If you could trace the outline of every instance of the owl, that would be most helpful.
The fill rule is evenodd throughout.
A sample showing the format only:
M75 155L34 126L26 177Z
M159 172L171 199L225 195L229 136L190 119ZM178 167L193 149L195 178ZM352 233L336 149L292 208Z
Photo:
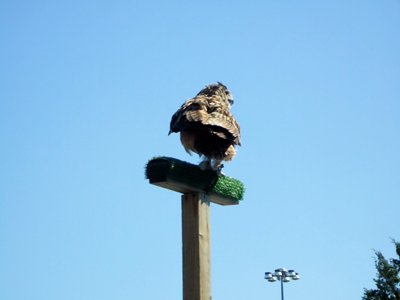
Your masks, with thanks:
M180 140L187 153L193 152L204 158L199 166L202 170L211 169L220 173L223 166L222 161L230 161L236 155L235 146L240 144L240 126L229 110L234 101L233 96L226 86L219 82L208 85L204 88L193 98L187 100L173 115L170 124L170 130L168 135L174 132L180 132Z

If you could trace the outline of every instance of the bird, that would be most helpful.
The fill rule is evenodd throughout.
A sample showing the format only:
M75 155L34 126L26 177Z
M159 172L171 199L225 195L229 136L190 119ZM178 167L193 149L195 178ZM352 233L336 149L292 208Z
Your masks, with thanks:
M180 132L180 139L183 146L188 154L196 153L203 159L199 166L201 170L211 169L218 173L223 174L221 170L224 166L221 161L231 161L236 154L235 146L241 146L240 126L229 109L234 104L234 99L229 89L220 82L206 85L195 97L186 100L180 108L173 114L170 124L170 130L168 134Z

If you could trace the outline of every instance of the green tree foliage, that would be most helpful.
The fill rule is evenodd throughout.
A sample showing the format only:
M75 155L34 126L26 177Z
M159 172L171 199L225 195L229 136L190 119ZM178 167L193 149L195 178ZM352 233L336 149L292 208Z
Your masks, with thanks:
M376 285L376 289L364 289L364 296L361 298L364 300L400 300L400 243L392 239L392 241L395 245L397 254L399 259L393 259L387 260L380 251L374 250L376 256L375 260L375 264L377 271L377 277L374 281Z

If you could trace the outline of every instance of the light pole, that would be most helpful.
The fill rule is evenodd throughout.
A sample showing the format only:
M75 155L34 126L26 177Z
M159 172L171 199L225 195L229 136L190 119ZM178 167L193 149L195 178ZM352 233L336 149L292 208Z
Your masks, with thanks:
M292 270L287 271L285 268L278 268L280 269L276 269L274 273L269 272L265 272L265 276L264 278L270 282L274 282L278 279L281 283L281 299L284 300L284 298L283 283L290 282L291 279L295 280L299 280L300 278L299 274Z

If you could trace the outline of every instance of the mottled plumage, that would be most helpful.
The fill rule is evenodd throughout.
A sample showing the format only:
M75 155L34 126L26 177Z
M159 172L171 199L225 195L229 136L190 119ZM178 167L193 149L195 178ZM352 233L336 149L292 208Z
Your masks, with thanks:
M194 152L205 158L199 166L203 169L210 168L214 170L220 171L223 166L221 161L230 161L235 155L234 145L240 145L240 127L229 110L230 106L234 103L232 95L225 85L219 82L216 84L209 84L194 97L185 102L172 117L171 121L169 135L173 132L180 132L182 145L188 153Z

